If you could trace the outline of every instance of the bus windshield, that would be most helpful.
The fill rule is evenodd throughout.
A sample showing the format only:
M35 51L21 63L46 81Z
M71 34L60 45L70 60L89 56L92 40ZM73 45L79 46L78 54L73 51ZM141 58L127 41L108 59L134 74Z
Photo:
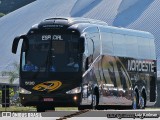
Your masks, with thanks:
M22 51L21 68L22 72L66 72L78 72L79 70L79 65L80 61L78 55L78 42L79 38L77 35L63 34L48 34L41 33L43 34L35 34L29 35L27 36L29 40L29 48L26 52Z

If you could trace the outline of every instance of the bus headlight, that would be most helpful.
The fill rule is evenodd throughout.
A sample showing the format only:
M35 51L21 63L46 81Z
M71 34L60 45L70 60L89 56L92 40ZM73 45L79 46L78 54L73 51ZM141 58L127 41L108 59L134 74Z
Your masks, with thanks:
M31 94L31 92L25 89L20 87L19 90L20 93L23 94Z
M74 94L82 92L81 91L81 87L77 87L73 89L66 92L66 94Z

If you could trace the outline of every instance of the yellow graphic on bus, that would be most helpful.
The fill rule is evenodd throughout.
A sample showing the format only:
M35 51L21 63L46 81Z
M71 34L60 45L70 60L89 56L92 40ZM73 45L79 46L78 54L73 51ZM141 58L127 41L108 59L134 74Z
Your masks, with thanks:
M59 88L62 84L60 81L54 81L56 80L52 81L49 81L41 83L37 85L32 88L34 90L41 91L45 91L50 92L55 90Z

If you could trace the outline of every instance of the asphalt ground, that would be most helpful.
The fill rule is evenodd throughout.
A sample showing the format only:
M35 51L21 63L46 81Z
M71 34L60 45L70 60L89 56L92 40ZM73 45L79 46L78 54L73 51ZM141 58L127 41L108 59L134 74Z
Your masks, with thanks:
M7 112L10 113L10 116L4 116L6 115L4 112L0 114L0 119L5 120L19 120L24 119L24 120L32 118L30 119L35 120L70 120L74 119L81 120L85 119L89 120L100 119L112 119L112 120L116 119L120 119L127 118L127 120L130 119L146 119L151 118L160 119L160 108L146 108L148 109L140 110L84 110L80 111L76 110L66 111L49 111L41 113L33 112Z

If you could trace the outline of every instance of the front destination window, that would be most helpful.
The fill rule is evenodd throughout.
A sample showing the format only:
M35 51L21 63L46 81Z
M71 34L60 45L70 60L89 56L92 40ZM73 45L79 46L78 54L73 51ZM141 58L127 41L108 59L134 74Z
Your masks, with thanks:
M22 52L22 67L21 65L22 72L66 72L78 72L79 70L79 60L80 62L78 55L78 36L74 35L64 34L53 34L45 33L47 34L41 33L43 34L38 34L30 35L28 36L29 42L29 47L28 51L24 52Z

